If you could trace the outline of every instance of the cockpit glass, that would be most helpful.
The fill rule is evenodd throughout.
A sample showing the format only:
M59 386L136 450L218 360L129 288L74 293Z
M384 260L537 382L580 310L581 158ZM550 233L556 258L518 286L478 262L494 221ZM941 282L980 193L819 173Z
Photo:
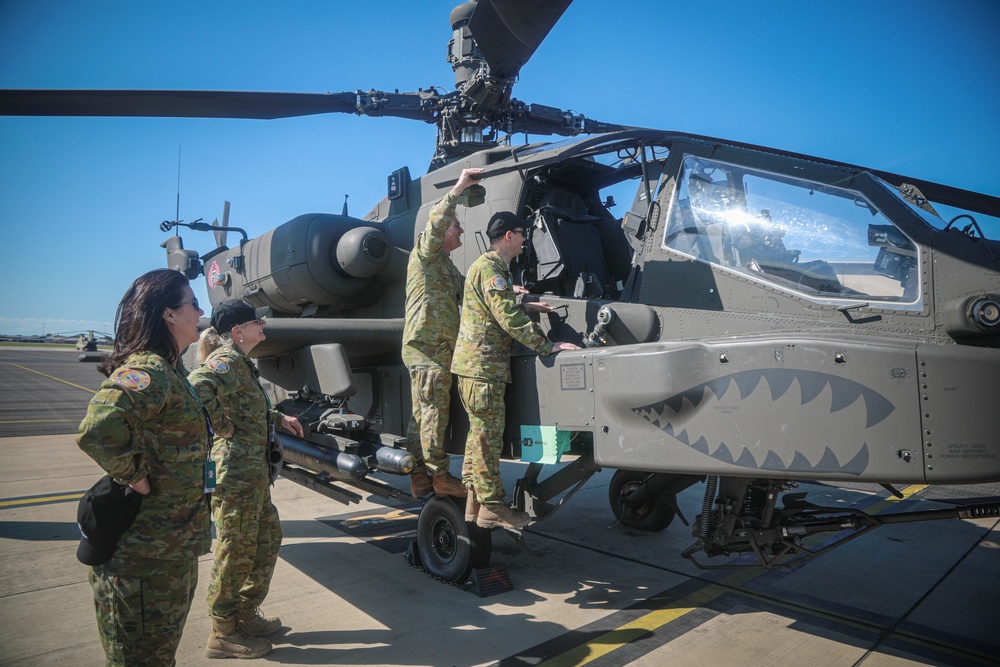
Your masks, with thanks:
M686 156L670 210L664 238L664 246L694 258L811 297L824 300L834 299L893 302L911 307L921 301L916 245L860 192L702 158Z

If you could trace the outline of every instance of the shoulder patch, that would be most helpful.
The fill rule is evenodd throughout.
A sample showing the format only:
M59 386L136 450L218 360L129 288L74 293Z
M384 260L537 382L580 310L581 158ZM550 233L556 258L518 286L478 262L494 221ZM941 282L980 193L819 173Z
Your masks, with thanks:
M230 367L227 361L223 359L214 358L207 361L206 364L208 368L218 374L224 374L229 373Z
M502 291L507 289L508 285L506 281L502 276L498 275L494 275L490 282L491 288L498 291Z
M125 368L116 372L113 377L113 382L126 388L138 391L142 391L150 386L150 377L148 373L140 370Z

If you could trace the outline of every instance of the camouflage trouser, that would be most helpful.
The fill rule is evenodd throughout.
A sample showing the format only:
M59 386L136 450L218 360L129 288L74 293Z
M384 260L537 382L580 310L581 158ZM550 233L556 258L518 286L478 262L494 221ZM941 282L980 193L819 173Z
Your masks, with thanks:
M449 420L450 394L452 383L452 374L448 369L436 365L432 366L417 366L409 369L411 388L412 413L407 432L407 449L414 457L416 463L413 472L418 473L426 470L433 474L440 474L448 471L450 467L450 459L445 450L445 438Z
M93 591L99 632L106 655L108 667L159 666L175 666L174 658L191 605L198 579L198 559L194 558L171 560L130 558L126 560L113 559L104 565L92 567L88 575Z
M485 504L503 503L506 497L499 471L500 455L502 450L505 415L504 395L507 383L500 381L487 381L463 377L458 377L459 393L470 422L463 466L463 481L467 483L471 481L481 502Z
M231 621L239 615L241 609L252 609L260 606L268 592L281 543L282 535L278 512L271 500L269 488L248 488L220 486L212 496L212 506L217 536L214 559L207 599L210 617L224 621Z

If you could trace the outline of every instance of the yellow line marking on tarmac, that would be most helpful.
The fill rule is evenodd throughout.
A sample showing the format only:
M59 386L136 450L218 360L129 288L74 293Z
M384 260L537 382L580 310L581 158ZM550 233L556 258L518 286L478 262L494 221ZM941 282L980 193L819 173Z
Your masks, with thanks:
M17 499L0 501L0 508L5 507L9 507L21 505L54 502L70 500L79 500L84 494L83 492L51 496Z
M892 495L866 508L865 512L870 515L877 514L883 511L901 501L907 499L929 487L929 485L910 485L900 491L904 498L898 498Z
M82 386L56 377L21 365L10 362L3 362L29 372L35 373L42 376L88 392L94 394L98 393L96 391Z
M920 492L929 487L930 485L925 484L919 485L912 485L905 488L901 491L904 498L903 499L907 498ZM895 496L890 496L890 499L897 501L902 499L895 498Z
M753 592L743 590L739 587L764 573L754 570L745 570L734 573L717 583L708 584L702 589L666 606L648 613L626 624L571 649L540 664L539 667L579 667L598 659L677 619L702 607L716 598L726 593L754 596ZM895 502L908 498L926 489L930 485L911 485L902 490L903 499L892 496L865 509L868 514L876 514L891 506ZM846 625L851 623L851 619L814 608L813 614L832 618ZM793 604L789 608L806 609L803 604ZM779 599L769 599L771 603L782 604ZM869 627L861 622L858 627Z
M737 572L725 578L717 584L709 584L700 590L657 610L652 611L628 623L569 650L540 664L539 667L575 667L590 663L675 620L706 605L714 599L727 593L738 592L733 589L760 575L760 572L746 570Z

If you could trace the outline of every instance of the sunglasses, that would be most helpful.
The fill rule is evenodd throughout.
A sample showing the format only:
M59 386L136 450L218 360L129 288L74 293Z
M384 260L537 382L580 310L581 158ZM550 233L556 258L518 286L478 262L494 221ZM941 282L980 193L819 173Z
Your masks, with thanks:
M262 328L265 324L265 318L259 318L257 319L253 319L237 325L233 325L233 329L237 328L241 328L245 327L250 324L259 324Z
M191 304L195 309L199 309L199 303L197 298L188 301L184 301L171 307L173 309L178 309L182 307L187 304Z

